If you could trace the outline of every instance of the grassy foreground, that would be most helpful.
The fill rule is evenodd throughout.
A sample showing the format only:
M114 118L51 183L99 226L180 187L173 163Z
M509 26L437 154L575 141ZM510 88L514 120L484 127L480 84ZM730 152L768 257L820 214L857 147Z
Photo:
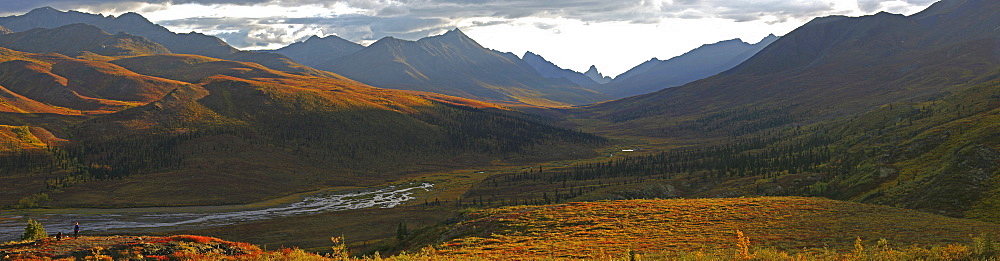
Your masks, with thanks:
M465 221L449 227L442 234L450 239L437 248L442 254L467 257L548 259L553 258L606 258L627 253L660 256L684 256L690 253L707 253L711 256L742 248L744 252L756 249L771 249L765 252L828 256L856 251L859 239L861 245L870 245L884 239L878 249L944 247L951 244L968 244L972 238L985 234L1000 235L1000 224L951 218L910 210L817 198L791 197L760 197L754 198L641 200L586 202L539 206L523 206L489 209L468 213Z
M417 246L417 251L389 256L350 257L342 238L333 238L333 251L319 255L296 249L265 251L253 245L197 236L162 237L142 242L117 242L115 236L102 240L104 245L77 246L73 251L58 251L59 245L76 240L24 242L0 245L0 259L31 260L35 258L72 259L104 258L140 260L516 260L555 260L576 259L601 260L1000 260L1000 247L992 235L1000 235L1000 224L952 218L910 210L817 198L791 197L762 197L757 198L636 200L585 202L537 206L520 206L475 210L463 213L458 222L415 230L394 240L396 244Z

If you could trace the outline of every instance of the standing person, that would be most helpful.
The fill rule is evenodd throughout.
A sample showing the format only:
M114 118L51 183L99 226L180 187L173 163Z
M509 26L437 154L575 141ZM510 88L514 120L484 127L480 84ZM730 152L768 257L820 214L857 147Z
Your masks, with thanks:
M78 222L76 222L74 226L74 238L78 238L79 233L80 229L80 226Z

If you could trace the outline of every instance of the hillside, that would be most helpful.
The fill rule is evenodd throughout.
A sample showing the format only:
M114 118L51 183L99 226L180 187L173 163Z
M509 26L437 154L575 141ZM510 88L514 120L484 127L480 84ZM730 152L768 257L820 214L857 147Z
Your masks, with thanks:
M100 114L68 120L56 115L10 114L13 126L46 127L55 130L65 131L57 136L69 140L69 145L46 150L4 151L4 162L16 162L0 180L24 182L15 188L4 188L3 205L12 205L41 191L51 196L48 206L92 206L211 205L254 201L328 186L377 186L411 171L444 169L499 160L513 161L592 156L587 148L603 142L601 137L542 124L538 118L478 101L432 94L379 89L343 78L315 77L270 69L255 63L222 60L203 56L172 54L123 57L106 63L65 58L32 61L18 60L1 63L18 72L0 78L0 84L11 91L36 101L42 100L78 110L93 109L85 101L105 102L120 107L104 107ZM25 139L23 148L35 148L33 139ZM57 122L55 130L40 122ZM11 52L25 57L38 57L39 55ZM53 96L53 90L67 93L60 96ZM39 76L23 77L27 71Z
M72 24L52 29L38 28L27 31L0 35L0 46L19 51L37 53L47 53L51 52L63 54L69 56L78 56L84 51L106 56L127 56L170 53L165 47L144 38L124 33L112 35L94 26L82 24Z
M442 35L411 41L402 40L389 37L382 39L355 53L342 57L328 67L319 67L374 86L389 88L431 92L492 102L546 106L560 106L586 104L604 100L604 95L575 85L567 80L545 78L529 65L514 55L486 49L456 28Z
M809 253L822 248L828 251L845 252L855 249L855 239L860 238L865 246L884 238L893 246L931 246L970 242L970 236L1000 232L1000 224L950 218L909 210L814 198L786 197L756 198L639 200L587 202L534 206L519 206L479 210L466 214L461 222L438 229L445 241L435 249L445 256L497 259L584 258L606 258L632 254L643 256L674 256L686 252L731 253L737 255L739 237L737 230L750 239L750 250L775 249L792 253Z
M106 32L113 32L117 35L120 32L143 37L161 45L173 53L184 54L193 54L223 59L258 63L273 69L307 74L317 76L333 76L328 72L324 72L296 63L287 57L279 54L262 52L240 51L216 37L194 32L188 33L174 33L162 26L154 24L141 15L132 12L123 14L117 17L73 11L62 11L49 7L43 7L32 10L26 14L4 17L0 17L0 25L16 32L22 32L38 28L56 28L72 24L86 24L95 26Z
M663 174L665 185L686 184L681 195L716 196L761 195L811 195L912 208L954 216L996 221L997 208L998 145L996 121L1000 57L991 46L1000 40L1000 31L985 28L981 23L1000 25L1000 15L985 10L1000 8L995 1L955 1L938 2L923 12L910 16L882 13L857 18L839 17L819 18L782 37L750 59L728 72L679 87L596 105L578 111L584 118L605 120L601 122L587 121L595 132L650 139L663 146L662 152L623 159L605 165L580 168L579 172L632 176ZM941 23L933 20L943 16L978 17ZM630 174L627 170L641 170L647 174ZM949 37L960 30L965 38Z

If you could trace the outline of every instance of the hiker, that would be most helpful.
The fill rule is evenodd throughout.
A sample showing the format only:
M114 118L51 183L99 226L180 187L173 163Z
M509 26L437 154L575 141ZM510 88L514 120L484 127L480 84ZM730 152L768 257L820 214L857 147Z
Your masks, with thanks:
M56 235L56 239L57 241L61 241L62 237L63 239L63 234L62 232L58 232Z
M78 222L76 222L74 226L74 238L78 238L79 233L80 229L80 226Z

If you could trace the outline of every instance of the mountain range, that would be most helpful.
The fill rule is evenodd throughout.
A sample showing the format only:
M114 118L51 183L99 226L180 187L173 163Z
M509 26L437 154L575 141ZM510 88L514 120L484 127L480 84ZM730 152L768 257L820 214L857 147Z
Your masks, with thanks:
M593 129L628 136L642 136L674 141L753 145L716 155L720 157L766 156L753 148L794 148L814 158L821 151L830 151L831 159L817 161L815 168L800 175L801 167L770 175L775 184L784 179L795 181L800 192L788 191L789 182L774 192L813 195L909 207L958 216L971 216L996 220L997 215L983 214L998 209L996 174L1000 167L995 160L1000 153L996 130L1000 60L1000 29L999 2L979 0L949 0L936 3L925 10L910 16L882 13L860 17L831 16L815 19L775 41L746 61L723 73L678 87L590 106L576 111L581 118L606 120ZM724 168L712 170L723 175L745 173ZM728 193L741 186L731 183L719 189ZM768 191L759 184L745 187L747 191ZM781 162L779 157L761 162Z
M54 52L69 56L80 56L89 53L107 56L129 56L151 54L162 54L171 53L168 49L159 44L142 37L132 35L122 32L112 35L94 26L85 24L71 24L52 29L37 28L22 32L4 34L0 34L0 46L23 52L42 53Z
M137 13L126 13L117 17L86 13L75 11L60 11L50 7L41 7L21 15L0 17L0 25L14 32L21 32L37 28L55 28L80 23L95 26L106 32L117 34L121 32L136 36L141 36L161 45L173 53L202 55L215 58L258 63L279 70L322 76L330 76L330 73L317 70L297 63L282 55L263 52L241 51L233 47L216 37L193 32L189 33L174 33L162 26L153 23Z
M580 86L591 86L599 84L599 83L590 77L582 73L562 68L547 60L543 57L529 51L522 55L522 60L536 70L538 73L547 78L559 79L560 78L568 80Z
M738 39L729 40L703 45L684 54L667 60L652 59L637 66L616 77L613 81L594 88L593 89L616 98L621 98L649 93L666 88L679 86L697 80L709 77L730 69L745 61L779 38L771 34L755 44L750 44Z
M303 42L275 51L281 53L292 55L312 46L323 46L319 53L330 55L322 57L327 61L317 61L316 68L326 70L375 86L398 89L425 91L506 104L553 106L579 105L606 100L606 96L563 79L552 79L544 77L528 64L512 54L499 52L485 48L459 30L455 29L442 35L411 41L387 37L357 51L357 45L332 36L325 38L311 38Z

